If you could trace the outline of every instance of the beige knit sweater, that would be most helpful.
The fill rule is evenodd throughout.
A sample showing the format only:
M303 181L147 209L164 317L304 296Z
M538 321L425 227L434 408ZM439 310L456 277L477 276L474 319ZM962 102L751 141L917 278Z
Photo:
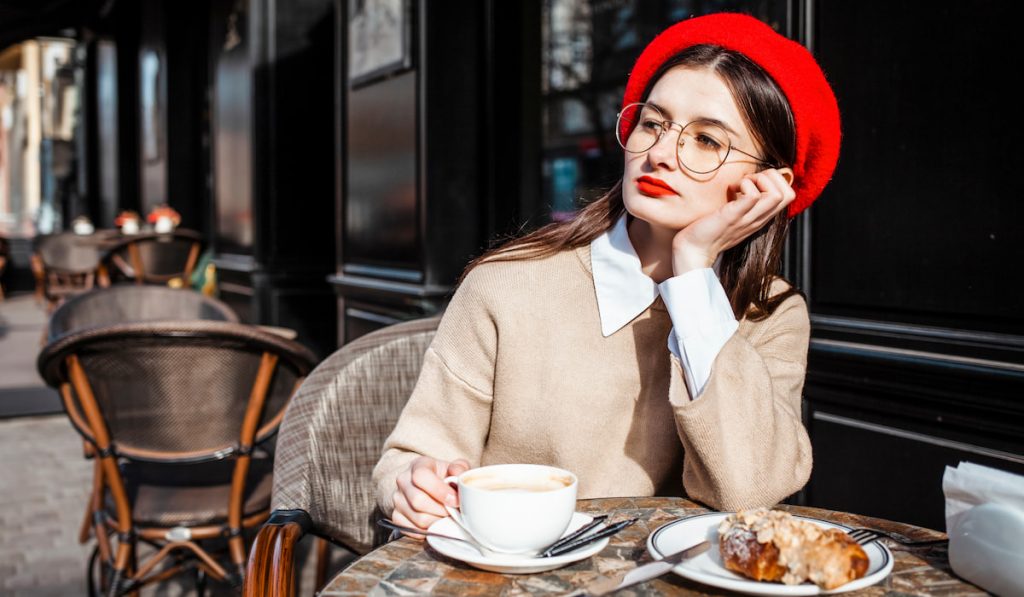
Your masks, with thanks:
M661 298L629 324L608 337L602 336L588 245L539 260L485 263L472 270L455 293L426 356L418 382L373 474L382 510L390 515L397 476L419 454L449 461L464 457L474 466L515 462L551 464L575 472L580 479L579 498L683 494L720 510L772 505L804 486L812 469L811 445L801 421L801 398L809 336L809 320L804 300L797 295L788 299L766 321L744 321L716 358L708 384L699 398L691 401L679 361L666 347L672 324ZM786 287L778 280L775 293Z

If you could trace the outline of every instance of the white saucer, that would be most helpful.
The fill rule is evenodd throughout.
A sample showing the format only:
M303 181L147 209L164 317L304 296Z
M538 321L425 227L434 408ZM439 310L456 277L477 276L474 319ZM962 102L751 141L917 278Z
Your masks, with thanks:
M543 558L515 555L485 557L468 544L436 537L427 537L427 541L432 548L443 555L466 563L483 570L507 574L527 574L552 570L589 557L598 553L608 544L609 539L605 538L583 546L573 551L558 556ZM444 518L437 521L429 527L429 531L457 537L467 537L466 533L450 518ZM591 516L579 512L575 512L563 536L570 534L593 520Z
M891 553L887 547L878 541L862 546L869 559L868 569L864 577L847 583L830 591L826 591L813 584L789 585L751 580L726 569L723 564L719 552L717 527L730 512L716 512L681 519L665 524L654 531L648 538L647 548L653 559L661 559L666 555L708 539L712 544L711 549L676 566L672 572L684 577L708 585L747 594L796 596L840 593L863 588L879 582L888 576L892 570L894 561ZM806 520L825 528L837 528L846 532L851 531L848 527L820 519L794 515L794 517Z

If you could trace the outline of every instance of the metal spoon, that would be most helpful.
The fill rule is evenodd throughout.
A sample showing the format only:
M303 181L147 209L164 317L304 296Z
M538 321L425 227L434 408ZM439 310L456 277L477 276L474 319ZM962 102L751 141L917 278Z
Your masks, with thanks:
M377 520L377 524L383 527L408 533L424 536L431 536L468 544L477 550L482 556L487 557L506 556L509 554L504 554L491 550L471 539L464 538L427 531L421 529L399 525L388 519Z

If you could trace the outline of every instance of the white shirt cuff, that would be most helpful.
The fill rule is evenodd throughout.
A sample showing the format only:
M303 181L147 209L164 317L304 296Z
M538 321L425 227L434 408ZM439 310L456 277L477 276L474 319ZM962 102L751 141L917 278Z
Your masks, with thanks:
M713 269L706 268L687 272L679 276L672 277L659 284L659 290L673 323L673 329L668 338L668 349L680 359L691 397L696 398L701 394L711 374L711 367L721 349L738 328L738 324L725 291Z

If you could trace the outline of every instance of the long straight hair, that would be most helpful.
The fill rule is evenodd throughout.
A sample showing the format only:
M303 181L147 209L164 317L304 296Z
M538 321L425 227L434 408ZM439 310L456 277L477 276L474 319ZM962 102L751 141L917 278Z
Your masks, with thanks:
M710 70L722 78L731 91L746 125L762 150L765 161L783 166L792 166L796 153L795 124L788 101L774 80L758 66L740 53L711 45L695 45L667 60L651 78L640 100L645 101L657 80L674 66ZM783 211L761 229L735 246L723 252L719 277L737 319L761 320L768 317L787 298L800 292L792 287L774 296L770 295L771 283L778 273L789 224L787 214ZM525 236L511 239L470 262L460 278L459 284L474 267L487 262L538 259L586 245L611 228L625 212L621 178L612 188L585 206L569 221L550 223Z

